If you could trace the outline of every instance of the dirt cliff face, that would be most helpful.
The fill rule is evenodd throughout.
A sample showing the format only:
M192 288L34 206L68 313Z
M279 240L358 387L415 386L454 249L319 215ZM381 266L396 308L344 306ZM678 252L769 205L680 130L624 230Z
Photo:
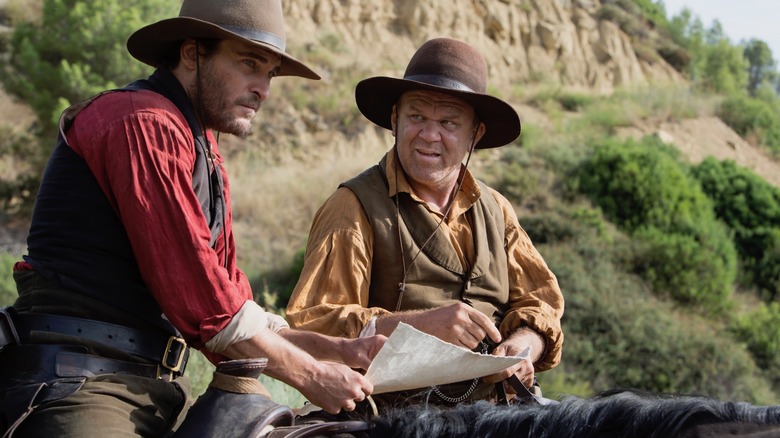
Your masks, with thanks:
M427 39L444 36L465 40L481 49L488 64L492 86L505 90L518 81L542 80L569 86L586 88L599 92L608 92L617 87L683 80L678 72L660 58L652 63L638 58L629 38L615 22L598 19L600 0L451 0L445 1L401 0L296 0L284 3L289 40L296 44L316 44L324 34L336 34L343 38L343 45L361 59L389 69L402 70L414 50Z

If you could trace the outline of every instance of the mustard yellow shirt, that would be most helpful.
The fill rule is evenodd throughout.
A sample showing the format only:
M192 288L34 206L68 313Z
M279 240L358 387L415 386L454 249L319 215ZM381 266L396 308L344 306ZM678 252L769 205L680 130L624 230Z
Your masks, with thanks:
M349 188L343 187L335 191L317 212L312 223L302 272L287 307L287 320L292 327L343 337L357 337L372 317L390 313L380 307L368 307L374 239L369 219L356 195ZM546 345L544 356L535 364L541 371L559 364L563 339L560 322L564 308L564 300L556 278L519 224L515 211L507 199L491 188L488 195L493 196L502 209L506 227L505 248L508 259L509 309L499 327L504 338L523 325L533 329L544 338ZM470 172L466 171L461 188L446 219L440 226L449 233L453 248L467 273L469 261L474 259L472 227L467 212L483 193ZM391 150L387 157L388 196L393 197L397 191L410 193L414 200L424 205L438 220L443 216L414 194L402 171L396 172L395 150Z

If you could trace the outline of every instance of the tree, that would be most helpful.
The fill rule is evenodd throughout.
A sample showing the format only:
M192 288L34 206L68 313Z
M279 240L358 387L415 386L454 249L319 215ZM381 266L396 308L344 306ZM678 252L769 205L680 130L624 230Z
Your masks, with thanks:
M72 0L43 0L43 12L40 20L17 23L10 42L8 58L0 62L0 79L7 92L30 105L38 119L29 132L10 136L5 134L0 143L0 155L11 155L30 164L30 169L9 179L0 179L0 205L6 214L24 213L33 203L42 169L55 142L57 122L63 109L100 91L124 85L151 72L151 68L133 60L125 48L125 42L131 33L145 24L175 15L178 4L169 0L91 0L87 2Z
M732 45L725 37L704 46L701 67L701 74L699 85L703 90L726 94L735 94L746 89L748 81L748 74L747 63L740 48Z
M104 89L123 85L150 72L150 68L132 59L125 48L125 42L131 33L145 24L166 16L175 15L177 4L166 0L92 0L88 2L72 0L44 0L42 23L23 23L17 26L11 39L10 56L0 77L7 91L31 105L39 120L40 134L46 138L54 133L61 110L73 103L91 96Z
M774 59L770 48L764 41L756 39L752 39L746 43L743 54L749 64L748 71L748 90L751 95L755 96L760 86L766 82L771 82L775 80L777 74L775 69L776 63Z

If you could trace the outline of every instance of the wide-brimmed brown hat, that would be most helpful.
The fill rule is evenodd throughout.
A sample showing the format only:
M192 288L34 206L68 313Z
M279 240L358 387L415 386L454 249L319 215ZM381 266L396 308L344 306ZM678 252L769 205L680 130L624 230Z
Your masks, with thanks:
M156 68L165 55L176 45L187 38L210 38L225 39L230 38L245 41L280 55L282 59L279 75L296 76L312 79L320 79L319 75L301 62L285 52L285 28L281 0L184 0L178 17L163 20L141 28L131 35L127 42L127 49L133 57Z
M515 110L508 104L499 98L486 94L487 84L487 69L484 59L475 48L463 42L447 38L438 38L427 41L419 48L411 59L402 79L381 76L369 78L359 82L355 91L356 103L363 115L374 123L387 129L391 129L391 116L392 108L404 92L415 90L430 90L446 93L457 97L467 102L474 108L478 118L486 125L486 132L475 148L483 149L503 146L515 140L521 132L521 123Z

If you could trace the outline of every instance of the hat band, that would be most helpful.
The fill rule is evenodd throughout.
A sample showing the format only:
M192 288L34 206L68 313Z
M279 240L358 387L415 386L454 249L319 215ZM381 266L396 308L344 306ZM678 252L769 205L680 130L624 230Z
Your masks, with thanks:
M284 53L285 49L285 40L274 34L269 32L241 28L229 25L219 24L219 26L231 32L239 35L245 38L259 42L266 43L275 47Z
M404 79L420 82L435 86L469 92L474 92L474 90L461 82L436 75L412 75L404 77Z

